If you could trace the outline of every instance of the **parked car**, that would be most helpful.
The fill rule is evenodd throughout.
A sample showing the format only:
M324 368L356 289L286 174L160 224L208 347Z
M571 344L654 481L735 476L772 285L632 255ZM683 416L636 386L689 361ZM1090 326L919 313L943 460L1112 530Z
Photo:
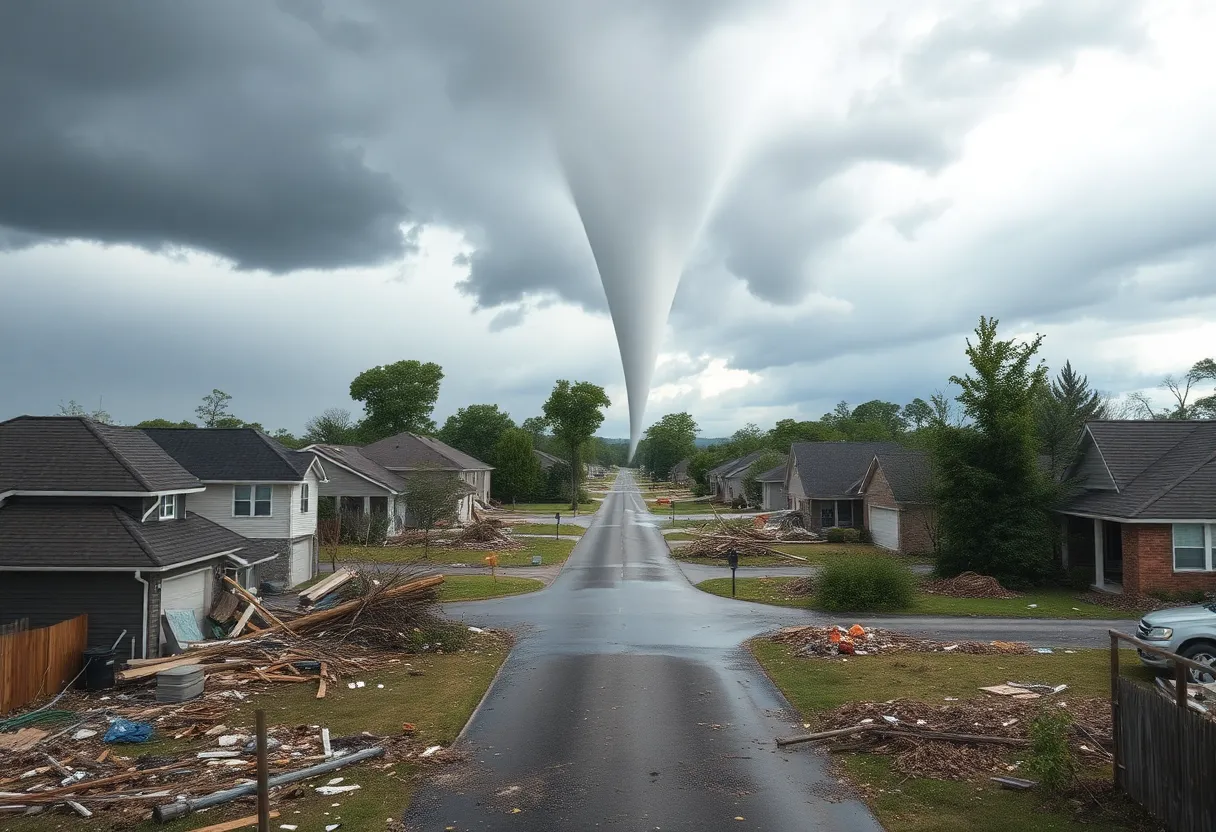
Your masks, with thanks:
M1140 640L1190 659L1214 666L1211 673L1202 673L1192 670L1191 675L1193 681L1201 683L1216 683L1216 602L1155 611L1143 617L1139 623L1137 636ZM1147 667L1160 671L1171 670L1171 661L1138 650L1141 662Z

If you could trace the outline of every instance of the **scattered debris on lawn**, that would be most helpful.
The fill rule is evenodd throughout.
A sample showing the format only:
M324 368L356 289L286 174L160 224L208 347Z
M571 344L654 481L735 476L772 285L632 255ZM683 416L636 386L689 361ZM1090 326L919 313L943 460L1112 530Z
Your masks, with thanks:
M790 745L800 742L820 742L829 750L838 752L863 750L895 756L895 769L908 776L942 779L971 780L986 773L1007 777L1019 767L1008 762L1011 749L1027 747L1029 726L1044 703L1009 697L995 697L967 702L954 702L943 705L900 699L883 703L850 702L824 715L820 732L777 740L779 745ZM1070 745L1079 758L1099 762L1110 760L1110 701L1096 698L1071 699L1054 701L1051 707L1065 708L1074 719L1069 732Z
M1174 608L1191 605L1194 601L1168 601L1145 595L1122 594L1094 591L1090 591L1076 595L1076 600L1125 612L1142 613L1162 609Z
M948 579L926 581L921 584L921 589L928 593L961 598L1010 599L1020 597L1019 594L1006 589L993 577L981 575L972 571L967 571Z
M430 534L430 547L434 548L476 550L511 550L524 548L525 544L511 536L505 523L497 518L488 518L459 528L446 528L433 530ZM386 545L394 547L410 547L423 545L427 536L423 530L407 530L387 540Z
M344 676L358 678L356 695L382 687L371 675L381 668L402 667L403 653L453 650L473 640L478 644L500 643L502 634L441 619L437 614L436 589L443 577L408 568L392 572L349 573L313 595L313 612L272 611L243 589L231 593L239 602L216 607L250 623L253 617L236 611L251 608L266 625L234 639L201 643L175 656L132 661L115 675L119 688L94 692L66 690L56 709L17 715L0 723L0 806L15 811L48 811L103 814L119 825L135 824L153 808L169 817L245 795L255 768L252 713L237 710L250 695L287 683L315 685L318 699ZM382 755L390 762L421 759L425 746L409 724L389 738L366 733L333 738L323 726L290 724L268 726L272 785L315 776L317 764L335 763L330 769ZM187 679L197 671L204 685L189 702L157 701L167 672ZM140 750L147 741L192 741L188 749L158 745L151 755ZM452 756L431 751L427 758L445 764ZM343 600L324 603L335 591Z
M797 648L796 656L834 658L838 656L884 654L906 652L921 653L954 652L965 654L1029 654L1033 652L1028 644L1021 642L938 641L880 628L864 628L854 624L852 628L811 626L788 627L770 635L771 640Z
M787 530L766 528L748 521L719 520L691 533L695 539L678 550L678 557L703 557L725 559L729 550L734 549L741 558L771 555L780 557L796 562L806 562L806 558L777 550L772 544L784 542L819 542L823 539L813 532L795 526Z

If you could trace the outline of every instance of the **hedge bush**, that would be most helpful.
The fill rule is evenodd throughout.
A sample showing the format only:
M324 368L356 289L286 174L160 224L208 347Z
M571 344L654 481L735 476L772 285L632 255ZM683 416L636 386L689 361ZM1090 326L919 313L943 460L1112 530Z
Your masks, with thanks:
M831 527L825 530L825 535L828 542L837 543L856 543L861 542L862 536L860 530L853 528L835 527Z
M819 577L817 597L818 605L829 612L897 611L909 608L914 600L915 579L910 569L904 564L890 557L872 556L859 556L839 559L829 563Z

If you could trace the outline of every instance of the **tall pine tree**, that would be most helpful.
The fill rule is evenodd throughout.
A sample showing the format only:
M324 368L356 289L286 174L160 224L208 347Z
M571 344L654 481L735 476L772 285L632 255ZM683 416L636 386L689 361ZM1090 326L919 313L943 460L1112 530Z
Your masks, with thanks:
M1050 386L1045 388L1037 403L1036 418L1041 453L1049 458L1051 471L1059 480L1076 459L1081 431L1086 421L1105 418L1105 404L1100 394L1090 388L1087 377L1079 374L1067 362Z
M934 428L933 456L939 541L938 570L947 576L970 570L992 576L1009 586L1026 586L1047 580L1053 568L1054 527L1051 510L1057 496L1056 486L1038 465L1038 439L1036 433L1036 406L1047 385L1046 367L1035 359L1043 337L1037 336L1028 343L997 339L997 319L981 317L974 344L969 338L967 352L973 372L950 380L962 389L958 399L968 420L963 426L940 424Z

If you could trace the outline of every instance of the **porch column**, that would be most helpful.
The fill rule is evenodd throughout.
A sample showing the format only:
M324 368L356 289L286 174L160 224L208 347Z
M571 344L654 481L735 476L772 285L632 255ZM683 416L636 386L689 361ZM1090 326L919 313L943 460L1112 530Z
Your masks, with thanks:
M1068 516L1061 517L1061 560L1062 566L1066 571L1069 567L1069 540L1068 536L1069 522Z
M366 517L370 516L371 512L371 496L366 496L362 498L363 502L363 515Z
M1097 588L1101 590L1105 587L1104 566L1104 528L1102 520L1095 518L1094 523L1095 559L1095 584Z
M839 501L834 499L833 504L834 509L833 524L835 526L840 526L839 505Z

